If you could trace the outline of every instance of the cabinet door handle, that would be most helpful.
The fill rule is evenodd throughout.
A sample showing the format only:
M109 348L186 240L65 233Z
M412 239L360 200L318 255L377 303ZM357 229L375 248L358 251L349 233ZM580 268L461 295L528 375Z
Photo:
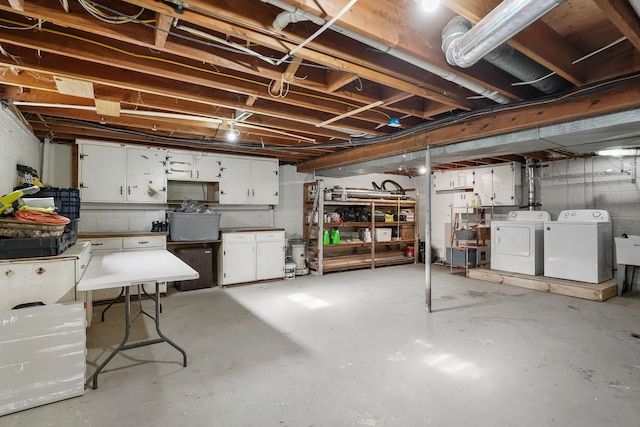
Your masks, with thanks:
M196 178L199 179L200 177L199 169L196 173Z
M145 245L143 244L147 244L150 242L148 241L138 241L138 244Z
M250 196L250 189L248 189L247 192L247 196Z
M129 189L132 187L128 186L127 187L127 194L129 195L131 194L131 190Z
M255 192L252 188L251 192L251 196L255 196Z
M123 186L120 186L120 195L124 194L123 193Z

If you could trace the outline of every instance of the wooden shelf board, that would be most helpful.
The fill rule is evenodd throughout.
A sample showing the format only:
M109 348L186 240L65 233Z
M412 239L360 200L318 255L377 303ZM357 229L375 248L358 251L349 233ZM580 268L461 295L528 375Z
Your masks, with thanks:
M497 270L493 270L482 268L468 269L467 277L505 285L514 286L541 291L596 301L605 301L617 295L617 284L615 279L610 280L599 284L595 284L552 278L541 276L534 276Z

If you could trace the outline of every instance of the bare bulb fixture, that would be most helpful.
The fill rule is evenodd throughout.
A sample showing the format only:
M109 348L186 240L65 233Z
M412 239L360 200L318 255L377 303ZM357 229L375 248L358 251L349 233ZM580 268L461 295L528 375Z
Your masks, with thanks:
M423 10L430 13L435 11L438 8L439 4L439 0L422 0L421 3Z
M233 123L229 123L229 130L227 133L227 140L231 142L232 142L236 141L240 134L240 131L234 127Z

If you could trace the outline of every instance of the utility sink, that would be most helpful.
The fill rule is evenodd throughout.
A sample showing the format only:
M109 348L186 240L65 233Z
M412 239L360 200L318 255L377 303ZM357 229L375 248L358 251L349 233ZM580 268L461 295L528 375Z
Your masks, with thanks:
M617 264L640 266L640 236L636 235L629 235L628 238L620 237L615 237L616 253L616 258Z

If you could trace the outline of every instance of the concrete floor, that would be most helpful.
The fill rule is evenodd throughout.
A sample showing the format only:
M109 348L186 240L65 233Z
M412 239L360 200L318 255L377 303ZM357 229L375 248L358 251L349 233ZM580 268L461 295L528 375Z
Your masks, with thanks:
M633 293L601 303L467 279L444 268L433 266L433 314L424 310L424 264L340 273L222 289L217 288L184 292L172 291L163 301L162 330L188 351L189 365L183 369L181 355L166 343L129 350L116 357L101 375L98 390L87 389L83 396L0 417L0 426L290 426L604 426L638 426L640 422L640 340L630 334L640 332L640 294ZM88 376L122 336L123 320L121 303L110 311L104 324L94 312L94 325L88 329ZM153 326L149 320L137 320L133 340L153 335Z

